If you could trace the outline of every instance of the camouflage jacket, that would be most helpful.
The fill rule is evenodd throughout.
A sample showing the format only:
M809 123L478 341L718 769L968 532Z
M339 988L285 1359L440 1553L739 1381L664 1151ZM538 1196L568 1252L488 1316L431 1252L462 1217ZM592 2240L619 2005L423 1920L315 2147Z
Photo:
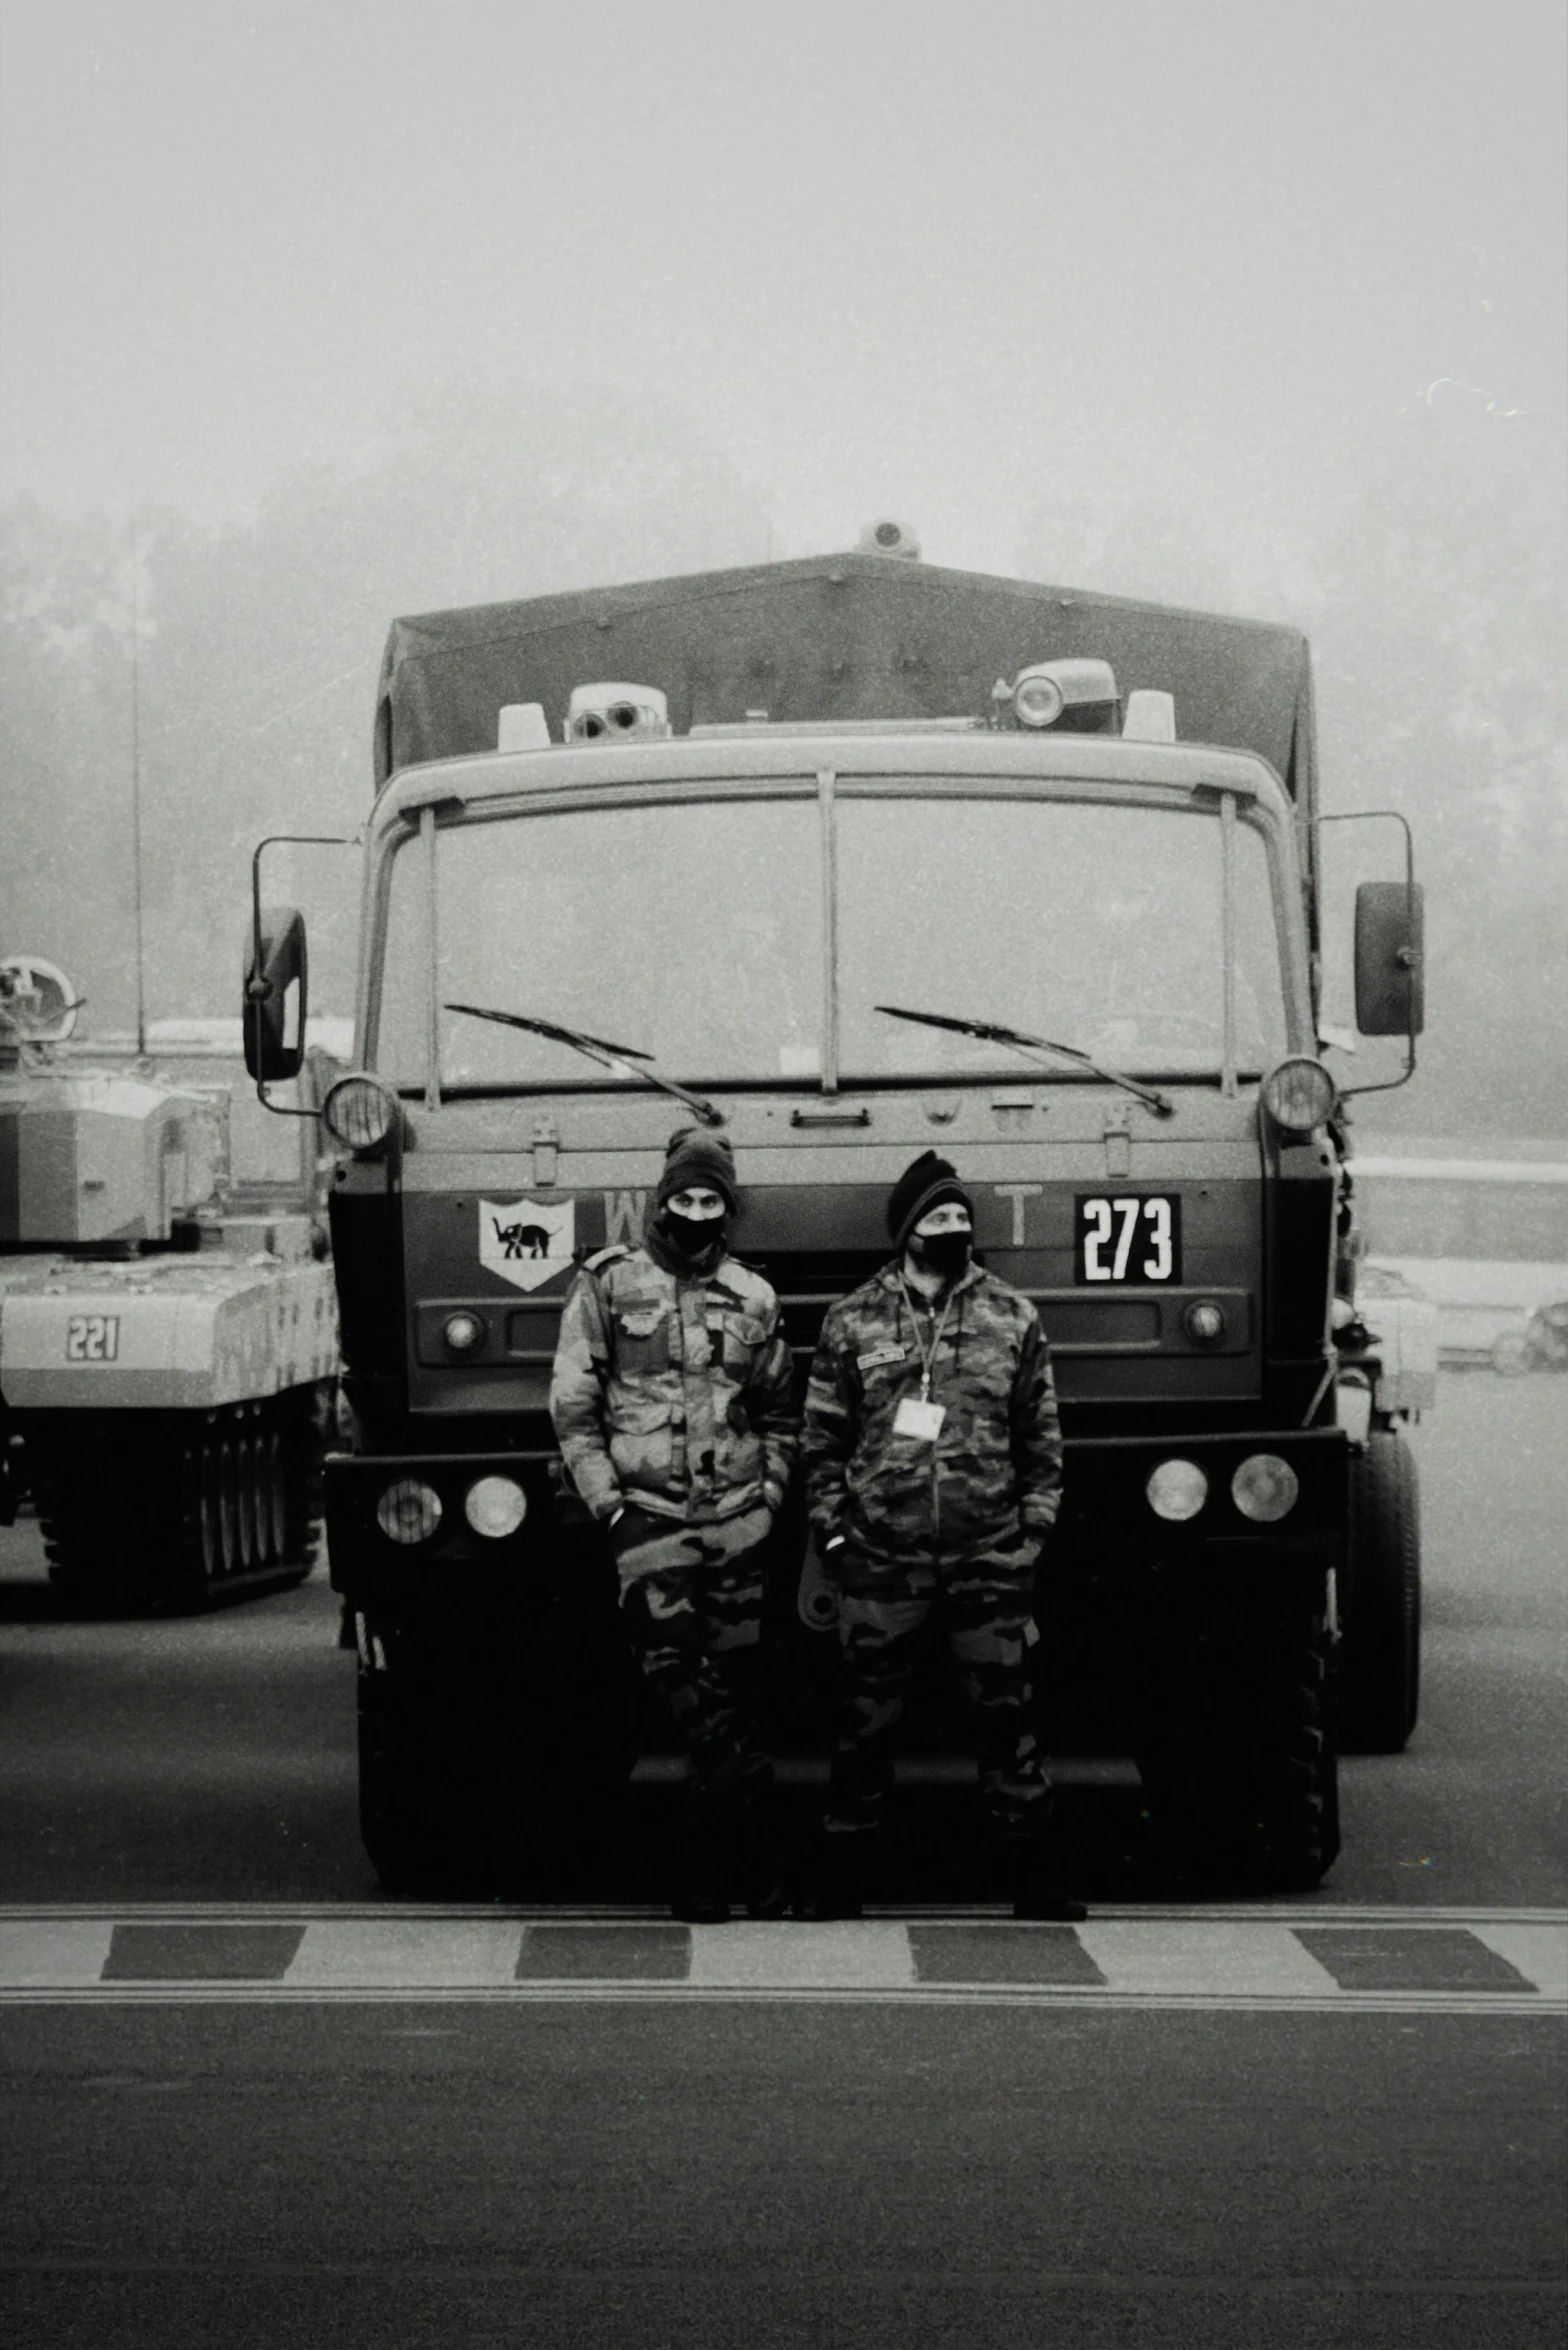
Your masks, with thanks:
M921 1393L921 1347L930 1348L935 1317L918 1293L910 1292L919 1320L920 1343L896 1261L831 1308L824 1321L807 1394L802 1452L810 1514L819 1549L834 1535L845 1534L878 1554L952 1555L1006 1544L1023 1530L1041 1536L1054 1524L1061 1496L1062 1446L1048 1347L1034 1306L1011 1285L973 1265L952 1291L932 1367L931 1401L945 1410L936 1443L893 1433L898 1404Z
M663 1268L645 1247L602 1253L582 1269L565 1303L553 1373L549 1410L576 1489L595 1518L606 1519L626 1500L658 1514L696 1522L730 1518L764 1500L776 1509L790 1478L798 1440L798 1418L792 1402L792 1364L774 1291L761 1276L726 1255L708 1274L685 1278Z

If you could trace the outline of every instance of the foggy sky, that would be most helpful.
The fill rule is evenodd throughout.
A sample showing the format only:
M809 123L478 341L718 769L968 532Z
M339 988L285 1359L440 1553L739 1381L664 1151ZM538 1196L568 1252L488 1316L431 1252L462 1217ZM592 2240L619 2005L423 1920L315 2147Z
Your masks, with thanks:
M1563 24L1558 0L1320 5L887 0L817 4L489 5L6 0L0 54L0 496L26 490L65 509L168 503L206 521L247 514L281 472L305 460L364 465L422 402L462 380L612 386L685 417L743 472L773 517L767 555L846 545L873 512L913 519L933 560L1011 570L1025 510L1051 497L1198 514L1244 576L1289 578L1329 506L1427 400L1467 407L1555 479L1563 450Z

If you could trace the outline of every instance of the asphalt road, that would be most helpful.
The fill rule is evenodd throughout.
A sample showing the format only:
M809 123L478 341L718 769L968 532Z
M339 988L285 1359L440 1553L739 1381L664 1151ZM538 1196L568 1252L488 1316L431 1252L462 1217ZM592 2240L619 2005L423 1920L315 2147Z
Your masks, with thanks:
M7 1901L364 1900L376 1891L356 1822L352 1657L337 1648L337 1605L320 1570L303 1589L184 1622L75 1624L53 1621L36 1525L0 1534L0 1879ZM1568 1792L1563 1765L1568 1638L1568 1379L1544 1375L1509 1381L1481 1373L1446 1375L1438 1410L1413 1433L1422 1477L1426 1567L1426 1634L1422 1720L1406 1755L1348 1759L1342 1767L1343 1852L1324 1893L1336 1902L1568 1905ZM1067 1786L1063 1805L1093 1863L1097 1828L1132 1798L1092 1782Z
M921 1929L880 1921L835 1930L839 1987L733 1988L746 1974L747 1927L697 1929L681 1981L529 1985L524 1923L412 1925L376 1899L354 1829L351 1672L324 1584L185 1625L69 1625L51 1621L31 1528L0 1539L4 1899L59 1937L62 1903L122 1918L138 1904L194 1903L242 1922L300 1907L375 1953L416 1932L511 1939L489 1989L311 1992L289 1928L270 1983L117 1980L114 1949L187 1929L105 1924L91 1989L24 1992L0 2008L5 2300L10 2338L31 2345L555 2344L631 2350L1082 2345L1485 2350L1562 2341L1567 2193L1561 2005L1507 1992L1496 1951L1555 1930L1496 1923L1496 1915L1568 1907L1562 1729L1568 1666L1568 1381L1448 1377L1437 1414L1417 1434L1427 1519L1428 1635L1424 1717L1409 1754L1345 1765L1345 1852L1322 1895L1254 1923L1122 1911L1063 1945L1014 1940L992 1982L880 1989L866 1954ZM1362 1994L1337 1948L1362 1918L1440 1965ZM1247 1991L1245 1949L1290 1952L1283 1993ZM1111 1948L1130 1934L1146 1954L1148 1994L1118 1989ZM1215 1996L1168 1987L1211 1952ZM1095 1949L1109 1990L1081 1987ZM1068 1791L1085 1820L1105 1791Z

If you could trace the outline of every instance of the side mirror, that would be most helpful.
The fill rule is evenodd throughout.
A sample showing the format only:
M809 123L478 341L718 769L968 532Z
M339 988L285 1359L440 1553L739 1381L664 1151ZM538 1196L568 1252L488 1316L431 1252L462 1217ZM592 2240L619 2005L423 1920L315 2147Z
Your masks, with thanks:
M296 1078L304 1062L307 1003L307 949L304 916L295 908L276 908L263 911L247 947L243 1013L244 1054L247 1071L260 1085Z
M1356 1020L1358 1030L1365 1036L1420 1035L1424 1022L1424 895L1419 883L1371 882L1360 885L1356 893L1354 951Z

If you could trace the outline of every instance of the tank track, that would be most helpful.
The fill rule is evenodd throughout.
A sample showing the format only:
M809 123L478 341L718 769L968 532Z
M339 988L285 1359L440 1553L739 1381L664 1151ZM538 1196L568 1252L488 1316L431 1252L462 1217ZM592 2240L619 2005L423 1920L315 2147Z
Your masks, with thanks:
M27 1432L31 1481L53 1584L76 1612L119 1615L189 1614L241 1593L301 1583L314 1565L320 1539L320 1440L314 1388L205 1412L57 1414Z

